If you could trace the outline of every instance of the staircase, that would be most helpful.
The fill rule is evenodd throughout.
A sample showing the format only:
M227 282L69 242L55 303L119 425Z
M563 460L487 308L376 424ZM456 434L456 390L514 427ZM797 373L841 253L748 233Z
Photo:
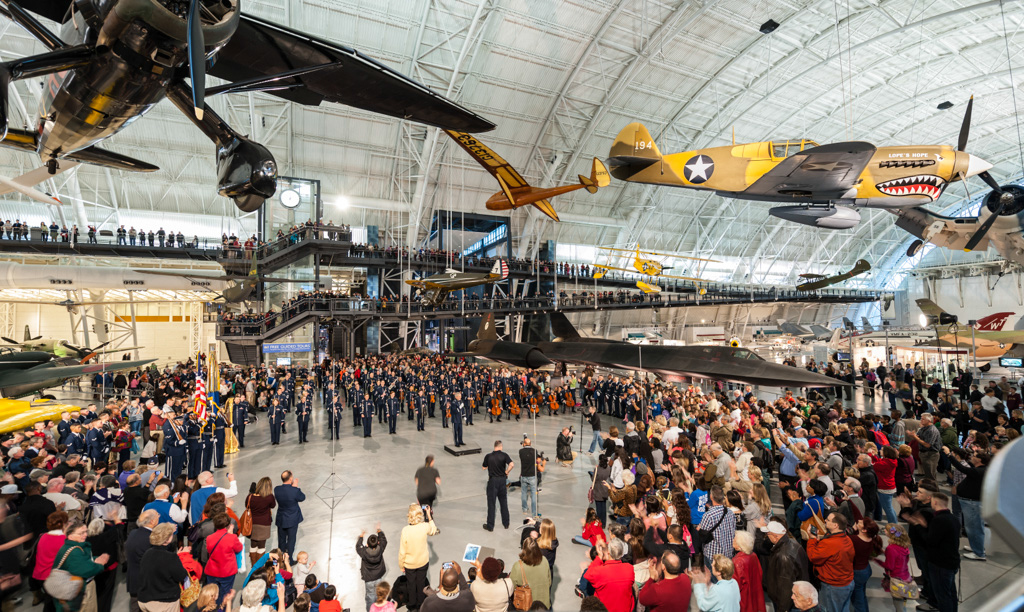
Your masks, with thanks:
M261 360L261 344L243 344L232 342L225 342L228 355L229 361L237 365L250 366L258 366Z

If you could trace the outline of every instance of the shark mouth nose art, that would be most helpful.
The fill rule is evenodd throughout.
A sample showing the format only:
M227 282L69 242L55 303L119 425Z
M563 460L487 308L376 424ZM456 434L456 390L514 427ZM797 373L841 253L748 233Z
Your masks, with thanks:
M879 191L887 195L900 196L926 196L934 200L940 196L946 181L935 175L918 175L879 183L875 186Z

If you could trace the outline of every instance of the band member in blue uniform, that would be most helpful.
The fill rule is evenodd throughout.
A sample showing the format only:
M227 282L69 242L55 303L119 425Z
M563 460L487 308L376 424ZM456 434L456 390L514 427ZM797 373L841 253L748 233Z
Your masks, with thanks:
M308 430L312 406L312 399L308 390L304 389L301 394L301 396L296 405L296 410L299 439L299 444L307 442Z
M201 471L210 471L213 463L214 447L213 417L209 414L207 423L203 424L201 431L202 451L202 458Z
M249 413L251 406L244 395L239 397L239 401L234 404L234 410L233 429L240 448L244 448L245 428L248 421Z
M464 446L463 437L463 420L468 410L468 405L463 401L461 391L456 390L451 405L451 421L453 432L454 442L454 446L459 447Z
M366 394L361 388L360 383L355 383L350 391L349 398L349 404L352 408L354 427L358 427L361 426L362 413L361 403Z
M65 442L68 454L76 454L86 456L86 447L84 439L81 432L82 430L82 424L75 422L70 426L70 432L67 437Z
M190 480L196 478L201 471L202 461L202 449L201 426L195 413L190 411L184 423L184 431L187 442L187 475Z
M427 384L426 393L428 401L427 406L427 414L429 418L435 418L435 407L437 399L437 386L433 376L428 379Z
M284 422L285 413L284 409L281 405L279 397L275 396L268 411L268 416L270 428L271 444L275 445L279 444Z
M420 388L417 395L413 399L412 406L414 406L416 417L417 431L425 431L425 415L428 399L425 394L424 390Z
M397 419L401 408L400 401L396 395L395 390L391 390L388 398L386 402L388 422L389 434L396 434Z
M359 407L362 413L362 421L364 438L372 437L372 426L373 414L375 407L375 403L371 398L369 392L365 392Z

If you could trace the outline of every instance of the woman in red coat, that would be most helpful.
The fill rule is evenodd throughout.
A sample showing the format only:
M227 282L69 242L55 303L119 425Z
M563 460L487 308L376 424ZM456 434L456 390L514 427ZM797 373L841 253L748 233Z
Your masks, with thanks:
M753 534L746 531L737 531L734 538L734 544L735 554L732 560L735 568L734 577L738 584L740 592L740 612L765 612L766 607L762 582L762 568L758 557L752 552L755 543Z
M236 554L243 550L244 546L234 533L234 526L226 513L213 515L214 532L205 538L205 542L208 559L204 569L205 575L209 583L218 585L219 591L217 602L222 600L232 588L238 569Z

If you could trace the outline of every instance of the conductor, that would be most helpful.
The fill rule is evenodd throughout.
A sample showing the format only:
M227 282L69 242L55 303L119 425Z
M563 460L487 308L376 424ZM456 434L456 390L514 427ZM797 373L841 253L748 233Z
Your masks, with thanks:
M497 440L494 444L494 451L484 456L482 469L488 472L488 479L486 492L488 509L486 522L482 527L488 531L493 531L495 519L495 505L496 501L500 503L502 523L504 528L508 529L510 525L510 519L507 502L507 475L514 467L514 463L509 455L503 452L501 440Z

